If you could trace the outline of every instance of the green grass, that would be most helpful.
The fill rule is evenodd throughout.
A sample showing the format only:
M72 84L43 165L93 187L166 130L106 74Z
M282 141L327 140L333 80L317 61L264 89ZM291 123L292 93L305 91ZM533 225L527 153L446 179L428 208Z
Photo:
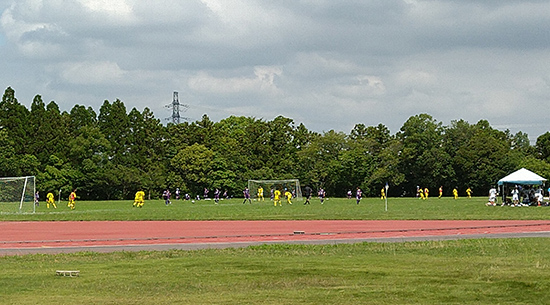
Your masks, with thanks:
M550 238L531 239L491 239L378 244L374 243L327 245L282 245L262 246L239 249L150 252L124 252L105 254L89 253L0 257L0 303L5 304L547 304L550 284ZM80 270L80 277L74 278L55 276L57 269Z
M86 252L71 254L11 256L0 257L0 304L547 304L550 281L550 238L531 238L527 239L489 239L400 243L372 243L329 245L277 245L217 250L146 252L122 252L105 254ZM389 198L387 212L383 200L367 197L357 206L353 200L331 198L322 205L315 199L310 207L296 201L292 206L273 207L270 201L242 205L242 199L226 200L215 206L214 201L176 202L169 206L158 200L147 201L143 209L133 208L131 201L105 201L95 202L77 201L77 209L71 212L63 202L57 209L47 209L42 202L36 214L0 213L0 221L13 220L211 220L334 219L550 219L550 207L485 207L486 197L469 199L434 198L424 201L411 198ZM55 276L55 270L80 270L82 276L75 278Z
M132 208L132 201L77 201L77 208L73 211L68 209L65 202L60 203L57 209L47 209L45 203L41 203L35 214L18 214L13 211L0 213L0 220L35 220L39 221L52 220L285 220L298 219L302 220L315 219L440 219L448 220L455 219L526 219L537 220L550 218L550 208L544 207L489 207L485 206L487 199L483 197L476 197L471 199L463 198L456 200L449 198L431 198L425 201L412 198L389 198L388 203L388 211L385 211L385 202L377 198L364 198L358 206L353 199L331 198L322 205L315 198L310 206L304 206L303 202L297 201L291 206L285 204L281 207L274 207L270 201L260 202L255 201L251 204L242 204L242 199L222 200L219 205L215 205L213 201L199 201L194 204L188 201L174 201L171 206L165 206L162 200L147 200L143 209Z

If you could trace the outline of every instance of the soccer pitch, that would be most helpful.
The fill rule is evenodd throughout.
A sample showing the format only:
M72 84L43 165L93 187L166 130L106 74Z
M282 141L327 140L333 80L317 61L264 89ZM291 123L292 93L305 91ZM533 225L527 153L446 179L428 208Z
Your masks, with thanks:
M166 206L162 200L147 200L143 208L132 207L132 201L76 201L76 210L70 210L65 202L58 203L58 209L48 208L41 202L35 213L26 213L6 212L0 213L0 220L31 220L36 221L69 220L229 220L375 220L409 219L414 220L472 220L483 219L490 220L505 219L528 220L542 220L550 218L550 207L486 207L486 197L475 197L470 199L466 198L453 199L449 198L421 200L414 198L388 198L387 211L385 201L378 198L364 198L358 205L354 199L330 198L321 205L318 199L312 199L311 205L304 205L302 201L293 201L292 206L283 202L283 206L274 207L271 200L242 204L243 199L222 200L218 205L213 200L189 201L172 201L171 205Z

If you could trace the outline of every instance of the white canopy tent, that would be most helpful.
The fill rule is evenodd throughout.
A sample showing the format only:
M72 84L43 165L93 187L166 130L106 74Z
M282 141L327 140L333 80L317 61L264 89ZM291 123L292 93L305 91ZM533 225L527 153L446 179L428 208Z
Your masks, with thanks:
M546 179L524 168L522 168L506 176L498 181L498 185L502 187L502 195L503 205L506 201L506 190L507 186L512 185L543 185ZM529 195L526 195L527 201L530 202Z
M510 174L503 178L498 181L498 185L509 184L532 185L542 185L547 179L544 178L524 168L522 168Z

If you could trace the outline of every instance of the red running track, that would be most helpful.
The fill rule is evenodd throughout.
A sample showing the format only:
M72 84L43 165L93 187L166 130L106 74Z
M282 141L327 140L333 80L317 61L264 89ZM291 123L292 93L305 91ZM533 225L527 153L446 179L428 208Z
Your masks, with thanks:
M39 248L48 248L77 247L83 250L91 250L98 246L152 245L159 244L197 244L263 242L292 242L330 240L364 241L369 239L444 236L474 235L481 237L498 234L517 233L550 232L550 221L538 220L521 221L517 220L369 220L362 221L352 220L305 220L303 221L136 221L34 222L0 222L0 253L4 250Z

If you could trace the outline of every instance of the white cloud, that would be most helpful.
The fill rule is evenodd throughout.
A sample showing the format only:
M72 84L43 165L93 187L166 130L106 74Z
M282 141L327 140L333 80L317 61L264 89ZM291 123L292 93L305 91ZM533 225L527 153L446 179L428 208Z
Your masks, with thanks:
M114 1L110 0L81 0L77 2L80 2L85 7L94 13L101 13L110 16L124 19L128 20L133 18L132 13L132 7L127 3L123 0L118 0Z
M68 63L64 64L62 69L59 73L63 81L71 84L88 85L110 85L114 82L124 83L123 77L125 74L115 62L78 62L76 63Z
M232 94L239 93L268 94L270 95L278 93L278 89L274 81L276 76L282 76L282 69L278 67L259 66L254 68L254 77L230 77L226 78L220 77L215 77L205 72L200 72L195 76L190 78L188 84L190 89L205 94Z
M188 113L193 119L200 119L205 109L216 121L232 113L270 118L280 114L290 117L314 130L349 130L356 123L373 124L384 123L395 133L410 116L425 112L444 122L461 118L473 123L482 118L500 126L527 117L538 116L540 120L550 120L550 113L545 111L550 95L550 30L550 1L472 1L430 0L339 1L175 0L141 1L133 0L16 0L0 0L0 49L3 59L0 63L0 87L13 86L22 101L30 101L36 93L48 100L54 100L67 109L78 103L92 105L97 111L105 99L121 98L129 107L151 107L160 118L174 90L192 106ZM547 130L532 126L523 131L535 137Z

